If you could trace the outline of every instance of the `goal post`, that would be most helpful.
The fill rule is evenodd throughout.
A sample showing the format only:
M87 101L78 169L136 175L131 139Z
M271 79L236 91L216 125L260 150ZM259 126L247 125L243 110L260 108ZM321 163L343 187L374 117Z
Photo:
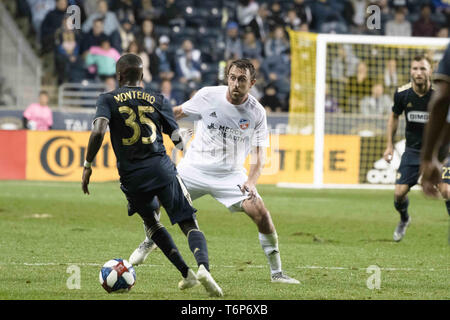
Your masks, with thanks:
M405 122L402 115L396 138L396 149L393 162L389 164L382 159L386 141L386 127L393 103L393 95L396 89L410 83L410 65L413 58L418 55L425 55L432 60L434 69L441 58L450 39L444 38L401 37L356 35L316 34L289 30L291 49L291 91L289 111L288 134L298 135L299 145L304 141L313 139L313 177L291 185L302 185L315 188L365 185L364 187L376 187L393 184L400 157L404 149L404 130Z

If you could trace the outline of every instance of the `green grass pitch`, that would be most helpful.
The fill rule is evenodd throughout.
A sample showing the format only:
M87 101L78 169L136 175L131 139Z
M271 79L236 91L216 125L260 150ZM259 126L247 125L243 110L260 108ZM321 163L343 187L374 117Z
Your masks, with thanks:
M393 207L393 191L377 190L307 190L283 189L272 186L259 186L259 191L271 213L278 232L283 268L288 274L300 280L302 285L273 284L269 280L269 270L266 259L260 247L255 226L244 213L229 213L222 205L208 196L195 201L200 227L207 237L212 274L224 290L224 299L232 300L251 299L285 300L310 299L450 299L450 247L448 242L449 220L443 201L426 199L418 190L410 193L410 211L412 222L403 241L399 243L392 242L392 234L399 218ZM127 259L143 238L143 228L138 214L128 218L126 211L126 201L117 183L91 183L91 196L82 195L80 183L1 181L0 189L0 299L151 299L156 300L165 299L191 300L210 299L202 287L180 292L177 287L180 275L159 250L151 253L144 265L136 267L137 279L135 287L126 294L107 294L99 284L98 275L101 265L109 259L121 257ZM171 225L164 211L161 219L173 237L188 264L195 268L195 261L179 228ZM79 266L81 289L68 289L67 282L71 275L67 269L72 265ZM367 268L373 265L380 267L380 289L369 289L367 283L372 274L367 272Z

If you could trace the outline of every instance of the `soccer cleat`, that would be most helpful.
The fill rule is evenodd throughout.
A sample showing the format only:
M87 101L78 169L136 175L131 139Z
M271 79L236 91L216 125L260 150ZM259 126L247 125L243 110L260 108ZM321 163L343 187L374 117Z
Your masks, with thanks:
M223 294L222 290L215 281L208 270L203 266L205 265L200 265L200 266L197 273L197 278L204 287L211 297L212 296L219 297L223 296Z
M271 282L278 283L295 284L299 284L301 283L297 280L288 276L281 271L279 272L277 272L271 275Z
M189 268L187 277L182 279L178 284L179 289L182 290L191 288L196 286L200 284L200 283L197 279L197 277L191 268L190 270Z
M134 250L129 259L129 261L132 265L136 266L144 262L147 257L149 253L157 247L157 245L151 240L146 239L140 244L138 248Z
M410 223L411 219L411 217L408 217L408 219L406 222L402 221L400 221L395 230L393 236L393 240L397 242L401 241L405 234L407 228Z

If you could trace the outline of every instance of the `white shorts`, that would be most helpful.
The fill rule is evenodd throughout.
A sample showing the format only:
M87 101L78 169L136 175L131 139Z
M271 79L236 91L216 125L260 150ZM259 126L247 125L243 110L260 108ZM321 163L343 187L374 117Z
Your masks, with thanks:
M249 197L247 192L243 194L238 185L242 186L247 180L247 175L243 172L237 171L224 174L212 173L200 170L182 161L177 167L177 170L185 185L189 193L192 200L199 198L207 194L209 194L218 201L228 208L231 212L239 211L243 211L242 202Z

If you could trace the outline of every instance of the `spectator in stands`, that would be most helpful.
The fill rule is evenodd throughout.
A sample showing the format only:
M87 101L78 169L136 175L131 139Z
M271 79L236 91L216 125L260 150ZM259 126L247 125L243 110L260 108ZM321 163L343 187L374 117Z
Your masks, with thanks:
M58 78L58 83L59 85L65 82L80 82L84 77L83 61L80 57L79 35L77 30L68 28L67 21L67 16L63 21L61 26L55 33L56 48L55 53L55 67Z
M37 39L40 39L40 35L41 27L43 21L48 13L55 8L55 1L30 0L26 0L29 8L29 12L31 16L31 20L34 31L37 35Z
M187 38L182 44L181 48L178 52L176 62L176 73L180 82L183 83L191 82L198 83L201 81L201 53L198 49L194 49L192 41Z
M360 109L361 113L368 116L379 115L385 115L389 113L391 109L393 102L389 95L384 94L384 89L382 83L377 83L372 86L371 91L371 95L363 97L361 101Z
M225 49L224 60L234 59L233 60L242 58L243 54L242 51L242 42L239 36L239 29L238 23L232 21L228 21L226 28Z
M150 57L154 52L155 50L157 45L156 41L154 37L154 25L151 19L144 19L142 22L141 29L136 36L136 39L147 53Z
M263 73L261 71L261 61L257 59L250 59L251 62L255 68L256 78L255 77L256 82L255 83L250 90L250 92L254 97L258 99L258 100L262 98L266 84Z
M143 20L146 18L153 19L158 19L161 14L161 10L155 6L153 5L154 0L141 0L141 9L138 11L136 17L135 15L137 25L141 25Z
M52 110L48 107L49 98L48 91L42 90L39 94L39 102L30 104L26 109L23 114L23 120L24 128L32 130L46 131L52 128L53 123L53 119Z
M108 36L104 33L104 22L102 18L96 18L98 19L94 20L92 29L87 33L83 34L80 46L81 46L80 51L82 55L87 54L87 53L91 47L95 46L99 46L100 44L101 39L103 39Z
M326 85L325 90L325 112L330 113L337 113L341 112L341 111L338 105L338 101L330 92L329 85Z
M236 14L239 25L242 30L245 30L248 26L253 31L257 40L262 38L260 29L260 25L261 21L258 21L258 17L259 5L257 1L253 0L238 0L238 2Z
M170 42L169 36L163 35L159 39L159 46L156 48L155 53L157 61L157 69L156 73L159 78L165 80L172 80L174 76L175 65L175 61L174 57L169 50L169 46Z
M55 9L48 12L43 21L41 25L41 53L44 54L49 52L54 49L55 38L54 37L56 30L60 27L65 16L68 5L68 0L57 0Z
M405 19L405 8L401 7L397 7L395 12L394 19L391 20L386 23L385 28L385 34L389 36L407 36L407 37L412 35L412 30L411 23Z
M346 101L338 104L343 106L344 112L351 113L359 112L359 101L364 97L371 94L372 85L373 81L369 76L368 67L364 61L360 61L358 65L356 75L349 78L344 90L345 94Z
M115 13L119 22L125 19L130 20L132 24L136 24L136 18L141 10L142 4L140 0L115 0L110 2L110 9L115 12Z
M280 101L277 96L277 90L276 86L272 83L269 83L264 89L264 94L260 100L261 105L265 108L266 112L266 113L277 112L281 112L282 110L282 104Z
M86 64L90 73L95 74L103 81L108 77L114 76L116 71L116 62L119 60L120 56L119 52L111 46L108 38L105 35L100 41L100 46L94 46L89 49L89 52L86 58Z
M276 26L272 33L270 35L268 39L266 40L264 48L265 56L267 57L275 55L278 56L285 52L289 47L289 42L286 36L286 34L283 26Z
M126 19L125 19L121 21L121 25L120 26L119 31L121 42L121 47L122 51L126 51L129 47L131 43L135 40L135 34L133 26L130 20Z
M182 19L182 13L179 7L176 3L175 0L166 0L165 2L165 6L158 22L162 25L168 26L172 23L170 22L177 20Z
M421 7L421 9L420 18L413 25L413 29L412 34L413 36L426 37L434 37L438 31L439 29L437 23L433 22L431 18L431 6L427 4L426 4Z
M284 25L285 23L283 15L279 1L275 1L271 3L269 14L267 18L267 22L269 26L269 29L272 30L278 25Z
M348 32L348 30L347 26L343 21L341 17L338 13L335 12L328 15L324 22L320 27L319 32L324 33L331 33L344 34Z
M148 54L145 52L137 41L133 40L134 41L131 41L127 49L126 50L127 53L132 53L138 55L141 59L143 63L143 78L144 86L147 87L150 83L152 80L152 76L150 72L150 60Z
M400 82L398 78L397 67L397 63L395 59L390 59L386 61L386 62L383 75L384 83L385 88L394 89L399 86Z
M264 59L261 65L261 70L264 76L266 83L272 83L276 86L280 100L284 101L283 95L287 94L289 90L289 85L291 68L290 59L290 55L289 51L277 56L273 55L268 57Z
M442 29L441 27L437 33L436 32L436 37L447 38L449 37L449 31L448 27L442 27Z
M172 89L172 84L170 80L163 80L161 83L160 91L163 96L168 100L169 100L172 105L175 106L182 104L184 101L184 93L179 91L178 92L173 90Z
M344 83L347 82L348 78L356 73L357 66L359 62L358 58L355 54L351 44L344 44L342 45L337 45L336 54L332 54L331 69L331 79L335 82L340 82Z
M320 1L316 1L310 2L310 6L313 18L310 26L312 30L316 31L318 32L323 24L324 24L329 16L333 14L341 15L341 10L345 9L342 1L328 0L322 0Z
M296 12L296 16L301 20L301 24L305 23L309 26L311 24L312 20L312 14L311 9L307 3L306 5L304 0L294 0L293 8Z
M113 11L109 11L108 4L107 0L99 0L97 6L97 11L89 16L83 25L81 30L85 33L88 33L92 29L94 22L98 19L102 19L104 23L104 32L108 37L114 32L119 30L120 25L115 13Z
M284 24L290 29L298 31L302 22L302 21L297 15L297 13L295 9L289 9L284 19Z
M257 40L254 33L251 29L247 29L244 35L244 37L242 45L242 54L244 58L250 59L255 58L261 60L262 58L262 47L261 42Z
M115 90L117 86L116 80L115 77L111 76L112 77L106 77L105 81L104 79L105 88L105 92L109 92Z

